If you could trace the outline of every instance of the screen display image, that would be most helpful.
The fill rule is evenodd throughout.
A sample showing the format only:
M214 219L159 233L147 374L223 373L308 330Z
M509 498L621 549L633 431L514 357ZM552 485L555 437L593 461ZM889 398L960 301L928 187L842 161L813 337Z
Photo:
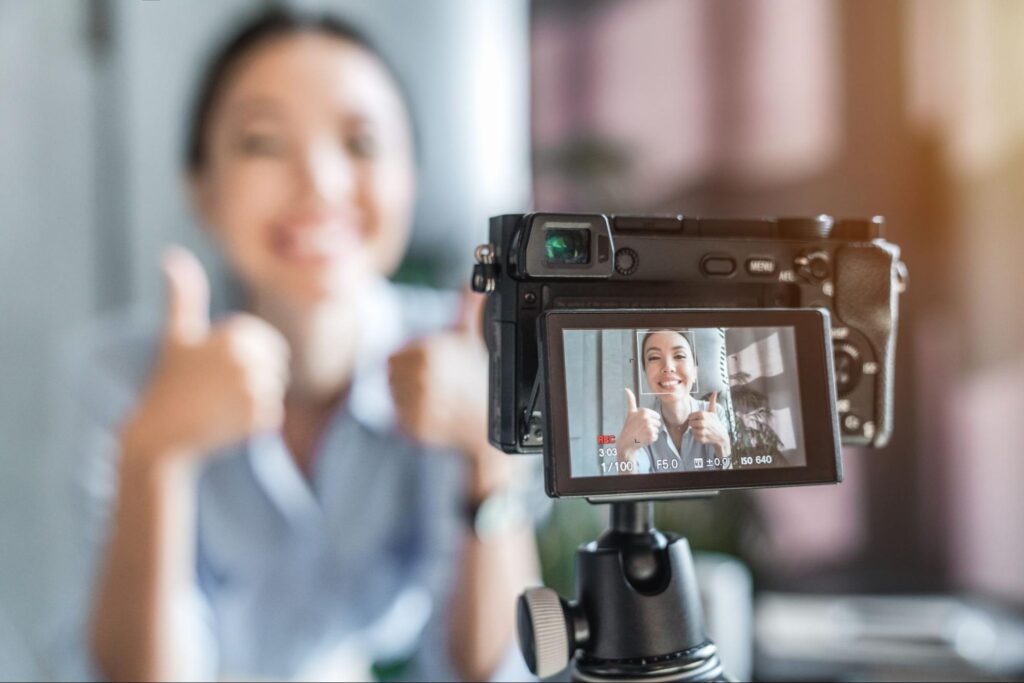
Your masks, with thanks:
M565 383L571 477L576 478L788 468L801 468L807 464L795 329L785 326L596 329L563 329Z

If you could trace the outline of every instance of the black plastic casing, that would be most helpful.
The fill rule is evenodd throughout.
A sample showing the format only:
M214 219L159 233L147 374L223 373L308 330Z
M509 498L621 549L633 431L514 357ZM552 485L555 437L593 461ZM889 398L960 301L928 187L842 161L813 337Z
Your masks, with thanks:
M821 308L830 311L832 341L843 381L836 404L843 445L880 447L887 443L892 430L893 374L901 266L898 246L881 239L881 219L833 221L830 217L763 219L704 219L679 216L627 216L535 213L496 216L490 220L490 239L495 263L485 268L493 287L485 307L485 335L490 353L489 439L506 453L540 453L543 449L543 388L538 380L541 353L538 345L539 319L548 311L590 309ZM591 230L591 257L587 265L552 265L545 261L543 248L544 228L553 224Z

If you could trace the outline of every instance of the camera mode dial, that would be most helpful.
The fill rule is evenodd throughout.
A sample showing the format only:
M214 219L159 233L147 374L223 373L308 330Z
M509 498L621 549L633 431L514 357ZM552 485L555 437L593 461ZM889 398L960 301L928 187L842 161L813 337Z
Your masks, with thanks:
M813 218L799 217L777 218L777 228L779 237L790 239L810 240L827 239L833 227L834 221L833 217L826 214L821 214Z

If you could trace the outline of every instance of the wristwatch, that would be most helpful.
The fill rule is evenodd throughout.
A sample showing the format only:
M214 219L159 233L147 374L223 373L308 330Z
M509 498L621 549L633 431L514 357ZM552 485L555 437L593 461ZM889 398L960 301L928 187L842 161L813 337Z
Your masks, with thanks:
M519 530L527 526L530 521L529 511L522 496L510 488L503 488L495 491L479 501L467 501L464 513L468 528L480 541L486 541L512 531Z

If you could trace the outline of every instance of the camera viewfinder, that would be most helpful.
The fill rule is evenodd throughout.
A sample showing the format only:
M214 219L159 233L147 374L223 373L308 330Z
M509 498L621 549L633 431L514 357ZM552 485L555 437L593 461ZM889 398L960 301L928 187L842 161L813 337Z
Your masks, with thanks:
M549 265L587 265L590 261L590 231L586 228L560 228L548 227L545 232L545 262Z

